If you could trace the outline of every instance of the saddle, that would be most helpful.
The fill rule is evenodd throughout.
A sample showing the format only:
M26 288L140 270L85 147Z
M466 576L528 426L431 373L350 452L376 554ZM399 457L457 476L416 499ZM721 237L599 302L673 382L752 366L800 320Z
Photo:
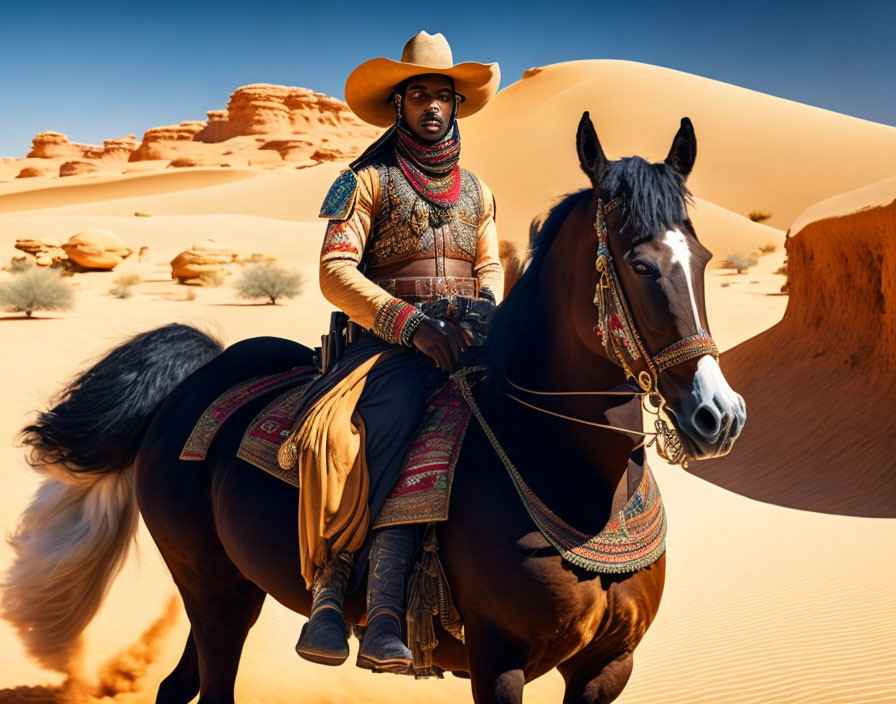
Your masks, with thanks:
M446 520L455 465L471 415L455 383L450 380L429 402L419 431L409 450L397 482L373 524L372 528L408 524L419 524ZM181 460L200 461L205 459L215 437L227 419L242 407L261 396L279 392L255 417L244 432L237 456L254 466L298 488L299 478L297 466L284 470L277 458L281 447L293 431L304 393L319 374L313 367L302 367L284 373L250 379L226 391L206 409L195 424L180 455Z

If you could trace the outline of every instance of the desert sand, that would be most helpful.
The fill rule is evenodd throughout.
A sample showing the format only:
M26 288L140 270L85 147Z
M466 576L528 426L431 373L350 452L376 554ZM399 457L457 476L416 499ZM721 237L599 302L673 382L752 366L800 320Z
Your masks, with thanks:
M588 185L576 166L573 135L583 108L590 110L609 158L638 153L652 160L663 159L682 115L693 118L699 145L692 214L699 236L715 255L706 277L708 316L728 380L747 400L749 417L744 435L728 458L693 464L687 473L651 457L669 515L667 582L660 613L637 651L633 677L619 702L896 702L896 614L892 607L896 546L896 461L888 443L894 366L892 239L896 234L896 186L891 178L896 150L896 130L670 70L625 62L595 61L547 66L503 90L489 107L463 123L465 164L484 178L497 193L500 237L525 244L529 220L563 193ZM337 157L312 165L286 161L255 164L244 134L198 146L186 138L166 158L108 162L99 173L14 179L23 165L50 164L69 157L36 157L0 165L0 254L5 264L18 237L60 238L91 228L115 231L133 248L149 247L143 262L133 255L112 271L75 274L76 306L72 311L39 313L32 320L0 315L0 343L5 351L4 402L0 407L2 486L0 528L7 534L38 483L11 439L33 409L41 407L69 375L127 336L173 320L203 325L229 344L256 335L281 335L313 344L326 325L330 307L318 292L315 273L323 223L315 220L318 204L342 163ZM188 627L169 575L144 528L135 548L85 638L85 670L90 680L81 701L149 702L180 655ZM472 700L465 680L423 681L367 673L352 665L327 669L298 659L292 650L303 619L269 600L246 645L237 684L238 702L454 702ZM179 252L208 237L246 257L257 251L305 275L302 295L274 307L238 300L229 277L219 288L185 287L171 281L169 261ZM58 702L62 675L42 669L29 659L9 626L0 621L0 702ZM237 100L251 135L285 140L302 115L268 107L263 120ZM234 139L240 143L241 164L168 167L183 152L218 159ZM560 702L563 682L554 672L526 687L526 702ZM734 252L756 255L758 263L742 275L717 265ZM128 300L107 293L122 272L142 277ZM791 296L780 294L786 243ZM336 141L340 132L317 123L310 131ZM369 135L356 133L340 154L357 150ZM754 208L772 213L765 225L746 218ZM0 568L6 569L12 552L1 545ZM832 155L824 141L836 133L839 147ZM177 133L200 134L207 125Z

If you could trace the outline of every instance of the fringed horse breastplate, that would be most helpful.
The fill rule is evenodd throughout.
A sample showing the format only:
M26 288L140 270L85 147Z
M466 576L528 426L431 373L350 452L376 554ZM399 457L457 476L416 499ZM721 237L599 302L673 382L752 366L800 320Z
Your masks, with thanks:
M418 195L399 168L392 164L380 164L376 166L380 180L381 206L374 219L372 234L365 251L365 260L374 268L415 260L435 258L438 264L449 258L473 263L476 255L478 228L484 212L481 188L475 176L465 169L460 169L461 186L458 204L444 209L429 203Z

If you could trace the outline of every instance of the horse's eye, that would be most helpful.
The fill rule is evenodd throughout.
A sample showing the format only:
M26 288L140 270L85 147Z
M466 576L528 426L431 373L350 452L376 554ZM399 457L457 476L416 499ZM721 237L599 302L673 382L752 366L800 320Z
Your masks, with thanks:
M634 272L640 275L647 276L657 276L658 272L655 268L650 265L643 262L635 262L631 265Z

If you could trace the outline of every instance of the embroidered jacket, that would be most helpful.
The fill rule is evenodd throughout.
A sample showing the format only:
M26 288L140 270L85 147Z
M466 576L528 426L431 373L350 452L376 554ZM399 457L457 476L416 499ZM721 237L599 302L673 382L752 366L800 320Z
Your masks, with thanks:
M410 346L412 335L424 317L415 306L392 295L369 278L377 268L423 259L435 259L437 263L445 258L469 261L480 288L488 288L498 300L503 292L503 271L498 254L499 249L494 218L494 200L489 188L469 171L461 169L461 193L457 204L445 210L429 204L418 195L388 154L359 169L356 174L347 170L334 182L320 215L329 219L320 260L320 287L325 297L361 326L372 330L385 340ZM357 268L363 257L367 268L367 277Z

